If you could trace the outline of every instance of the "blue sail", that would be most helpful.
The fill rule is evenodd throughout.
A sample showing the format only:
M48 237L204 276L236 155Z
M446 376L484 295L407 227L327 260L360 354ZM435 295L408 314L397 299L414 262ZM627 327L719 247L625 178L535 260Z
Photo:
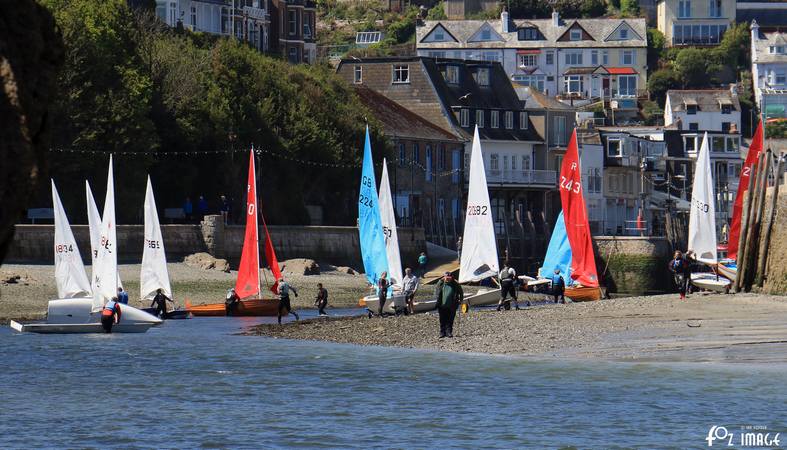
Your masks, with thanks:
M362 178L359 195L358 221L362 259L367 280L374 285L381 274L388 271L388 265L381 217L379 207L369 134L368 125L366 131L362 172Z
M555 225L544 260L543 266L539 270L539 276L551 279L555 269L559 269L567 285L571 283L570 272L571 268L572 254L566 231L563 213L562 210L557 217Z

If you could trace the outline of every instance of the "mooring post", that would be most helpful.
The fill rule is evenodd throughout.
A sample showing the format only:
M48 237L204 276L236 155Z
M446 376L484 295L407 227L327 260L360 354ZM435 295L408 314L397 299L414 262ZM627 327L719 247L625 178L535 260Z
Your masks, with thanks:
M757 286L762 287L767 276L768 249L770 244L770 239L775 215L778 204L778 199L780 182L780 178L782 173L785 160L785 155L783 154L778 157L778 161L774 177L774 186L772 196L770 203L770 208L763 228L764 234L762 241L757 269L756 282Z

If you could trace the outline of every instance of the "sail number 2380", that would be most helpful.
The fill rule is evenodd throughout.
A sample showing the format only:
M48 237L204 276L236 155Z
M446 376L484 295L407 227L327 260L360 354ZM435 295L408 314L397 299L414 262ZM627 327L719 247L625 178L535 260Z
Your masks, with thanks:
M572 180L567 180L565 176L561 176L560 188L579 195L581 188L581 182Z
M467 210L467 215L470 216L487 215L488 209L488 207L483 205L468 205Z

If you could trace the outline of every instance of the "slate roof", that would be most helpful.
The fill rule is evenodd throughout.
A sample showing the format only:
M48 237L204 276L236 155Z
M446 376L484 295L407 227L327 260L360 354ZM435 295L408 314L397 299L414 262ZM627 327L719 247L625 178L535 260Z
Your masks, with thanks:
M761 30L760 35L761 39L754 40L754 48L755 52L752 56L752 62L757 64L770 63L787 63L787 54L773 54L769 53L769 46L783 46L787 47L787 32L762 32ZM787 16L785 21L784 24L787 24Z
M672 111L677 112L681 112L686 111L686 104L696 104L700 112L721 112L721 104L730 104L735 111L741 111L739 100L737 96L733 96L731 92L727 89L711 89L707 90L668 90L667 95Z
M616 47L635 48L646 47L646 18L628 18L626 19L561 19L558 26L554 26L552 19L512 20L508 33L502 32L502 20L425 20L422 26L417 27L416 44L418 48L456 48L459 43L463 47L498 49L496 48L541 48L550 47L567 48ZM503 41L468 42L481 28L484 24L488 24L502 37ZM577 22L594 40L572 41L557 41ZM442 25L458 42L421 42L438 25ZM546 39L542 40L518 40L517 28L535 26ZM634 32L628 40L605 40L624 23L628 24Z
M787 4L785 8L777 9L766 9L746 8L744 9L739 7L736 11L736 21L740 23L745 22L751 23L754 19L762 27L770 28L779 27L784 28L787 23ZM785 3L781 1L779 2L772 2L775 3Z

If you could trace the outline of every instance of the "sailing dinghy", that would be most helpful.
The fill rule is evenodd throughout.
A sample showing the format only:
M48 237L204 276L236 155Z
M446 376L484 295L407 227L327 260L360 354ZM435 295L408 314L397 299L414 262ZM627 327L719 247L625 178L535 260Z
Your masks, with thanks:
M85 179L86 190L87 212L90 237L91 251L91 269L95 271L101 236L101 225L102 219L95 201L88 181ZM123 284L118 273L117 279L118 287L122 288Z
M117 283L116 236L114 232L114 196L112 170L112 161L110 157L107 197L105 205L105 214L106 222L101 225L102 232L100 248L92 282L88 279L79 251L57 191L52 181L53 204L55 220L55 240L54 247L55 273L59 299L49 301L46 321L23 323L11 321L10 325L15 331L48 334L86 333L104 333L100 321L101 311L106 301L116 295ZM161 324L161 320L143 311L128 305L121 305L121 321L113 327L112 331L118 333L143 333L153 326ZM103 277L105 272L111 274L104 283Z
M498 254L483 158L477 125L474 134L470 162L468 195L458 282L461 283L478 282L487 278L498 276L499 270ZM500 288L482 288L475 294L464 297L467 304L471 306L493 305L498 303L500 299Z
M705 132L695 168L695 176L692 188L691 207L689 224L688 251L693 252L697 261L714 268L718 265L717 250L717 240L715 218L715 198L710 161L707 133ZM719 292L728 292L731 285L730 280L713 273L700 272L691 274L691 283L699 288Z
M263 291L261 285L260 271L258 214L256 190L256 173L253 149L250 153L247 187L246 225L244 241L235 289L236 293L240 299L236 308L231 314L227 311L225 303L217 303L193 306L187 304L187 309L195 316L223 316L227 315L242 316L276 316L278 311L279 299L273 298L262 298ZM265 250L269 265L276 282L280 279L281 275L273 248L272 242L263 218L265 237ZM270 289L277 294L277 283Z
M167 267L167 262L162 234L150 177L148 175L144 207L144 237L143 252L140 276L140 299L145 303L151 302L159 289L169 298L174 300ZM167 312L166 319L188 319L191 315L189 311L180 309ZM155 314L157 310L149 307L142 310L151 314Z

